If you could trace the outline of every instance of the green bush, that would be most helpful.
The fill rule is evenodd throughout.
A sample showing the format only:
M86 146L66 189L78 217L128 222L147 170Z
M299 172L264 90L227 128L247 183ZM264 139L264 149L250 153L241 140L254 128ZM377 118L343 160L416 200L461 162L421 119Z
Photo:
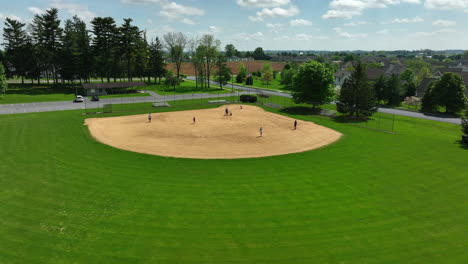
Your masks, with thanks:
M257 96L253 95L243 94L241 95L240 96L240 100L241 102L250 103L256 103L258 99Z
M463 133L466 135L468 135L468 107L467 110L466 109L465 114L463 118L462 117L462 122L461 124Z

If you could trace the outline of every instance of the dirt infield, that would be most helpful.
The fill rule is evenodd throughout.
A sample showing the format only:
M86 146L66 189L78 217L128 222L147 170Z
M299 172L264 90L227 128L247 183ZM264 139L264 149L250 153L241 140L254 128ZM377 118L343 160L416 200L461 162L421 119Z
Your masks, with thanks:
M241 110L239 105L229 105L211 109L158 113L152 113L152 122L148 122L148 114L140 115L104 118L96 118L86 119L85 123L89 128L92 136L100 142L125 150L162 156L187 158L208 159L228 159L262 157L307 151L321 147L337 141L342 135L337 131L309 122L298 120L297 130L294 130L294 119L265 111L261 108L254 106L243 106ZM263 127L263 136L260 137L260 127ZM229 114L225 115L225 108L229 109ZM193 117L197 119L193 124Z

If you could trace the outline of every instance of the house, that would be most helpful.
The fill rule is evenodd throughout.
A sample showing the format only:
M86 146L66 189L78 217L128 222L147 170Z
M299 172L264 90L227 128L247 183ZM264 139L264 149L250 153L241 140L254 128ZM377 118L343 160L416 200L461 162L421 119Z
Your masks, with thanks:
M341 71L337 71L334 75L335 79L335 87L339 89L340 89L342 85L343 85L347 78L349 78L351 76L351 72L349 71L343 70L339 70Z
M117 91L121 91L120 92L124 89L134 87L139 87L147 85L143 82L114 82L112 83L86 83L82 84L82 87L86 96L101 95L106 95L110 93Z
M416 92L415 96L418 97L423 97L426 91L429 87L432 82L438 78L424 78L421 82L419 86L416 90Z
M368 80L373 81L377 80L380 76L385 74L385 69L383 68L372 68L368 67L370 68L366 68L366 73Z
M445 73L450 72L460 74L462 73L463 68L439 68L433 73L433 77L440 77Z
M437 80L442 75L439 75L432 78L424 78L421 82L420 86L417 89L416 93L416 97L423 97L423 96L433 81ZM468 97L468 72L455 72L455 73L460 75L463 79L465 86L465 93Z

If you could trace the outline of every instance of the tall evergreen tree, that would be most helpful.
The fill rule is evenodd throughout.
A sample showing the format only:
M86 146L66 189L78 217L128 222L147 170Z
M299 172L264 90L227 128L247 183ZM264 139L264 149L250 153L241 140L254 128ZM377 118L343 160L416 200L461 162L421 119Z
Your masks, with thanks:
M363 65L360 63L358 63L350 78L346 79L340 91L340 94L338 98L337 107L338 112L345 114L349 114L355 117L364 116L368 116L372 115L374 109L376 104L376 98L374 89L368 80Z
M121 55L125 62L126 75L130 82L132 81L133 75L132 69L134 68L135 59L137 54L137 50L141 44L140 48L144 46L140 36L141 36L141 32L138 27L131 24L133 20L129 18L127 18L119 29L119 46L121 51Z
M25 24L13 19L7 18L5 20L5 26L3 31L3 35L4 43L6 54L6 59L11 63L12 63L16 71L15 74L21 76L22 84L24 84L24 79L27 66L28 55L27 48L30 41L28 36L25 30L24 31Z
M393 106L397 106L401 104L404 94L400 80L401 79L397 76L399 75L392 74L392 75L387 81L386 86L385 84L384 96L387 101L387 104Z
M163 46L159 39L159 38L156 37L156 39L150 43L149 51L150 53L149 67L151 75L152 76L156 79L159 79L159 83L161 79L165 74L165 66L164 55Z
M58 81L58 66L60 59L59 51L61 47L61 41L63 30L60 26L60 22L61 22L58 18L58 9L54 8L47 10L43 15L37 14L34 16L32 28L33 30L33 36L35 39L40 55L41 60L47 72L51 72L55 83ZM46 75L49 77L49 74Z
M118 31L114 19L110 17L96 17L91 21L92 27L92 32L94 36L92 40L92 47L96 63L96 71L101 77L102 83L104 80L104 76L110 83L111 74L115 69L116 65L118 62L115 58L114 54L116 54L116 40Z
M387 80L384 75L380 75L378 79L373 84L377 101L387 100L386 99L385 92L386 88Z

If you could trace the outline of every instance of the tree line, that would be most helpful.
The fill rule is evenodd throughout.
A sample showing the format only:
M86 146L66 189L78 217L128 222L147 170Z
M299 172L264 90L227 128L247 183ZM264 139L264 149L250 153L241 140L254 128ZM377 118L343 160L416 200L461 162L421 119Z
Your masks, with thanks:
M36 14L29 25L14 19L6 18L3 33L5 51L0 54L5 64L8 76L17 76L21 78L23 85L26 78L40 83L42 77L49 83L89 82L93 78L100 78L102 82L109 82L124 78L131 81L135 78L146 79L149 83L153 77L154 82L166 76L166 82L177 85L180 80L180 73L182 62L187 61L191 62L197 74L197 87L210 87L210 77L214 75L221 85L231 78L230 71L226 65L226 57L220 48L221 42L212 35L205 35L190 40L185 34L172 32L164 34L162 39L157 37L148 42L145 32L134 25L131 18L124 19L122 24L118 25L112 17L95 17L90 23L90 29L83 20L75 16L70 19L65 20L62 28L61 21L58 17L58 9L52 8L41 14ZM226 53L230 56L241 55L231 43L226 48ZM176 63L176 74L167 72L165 66L168 61Z

